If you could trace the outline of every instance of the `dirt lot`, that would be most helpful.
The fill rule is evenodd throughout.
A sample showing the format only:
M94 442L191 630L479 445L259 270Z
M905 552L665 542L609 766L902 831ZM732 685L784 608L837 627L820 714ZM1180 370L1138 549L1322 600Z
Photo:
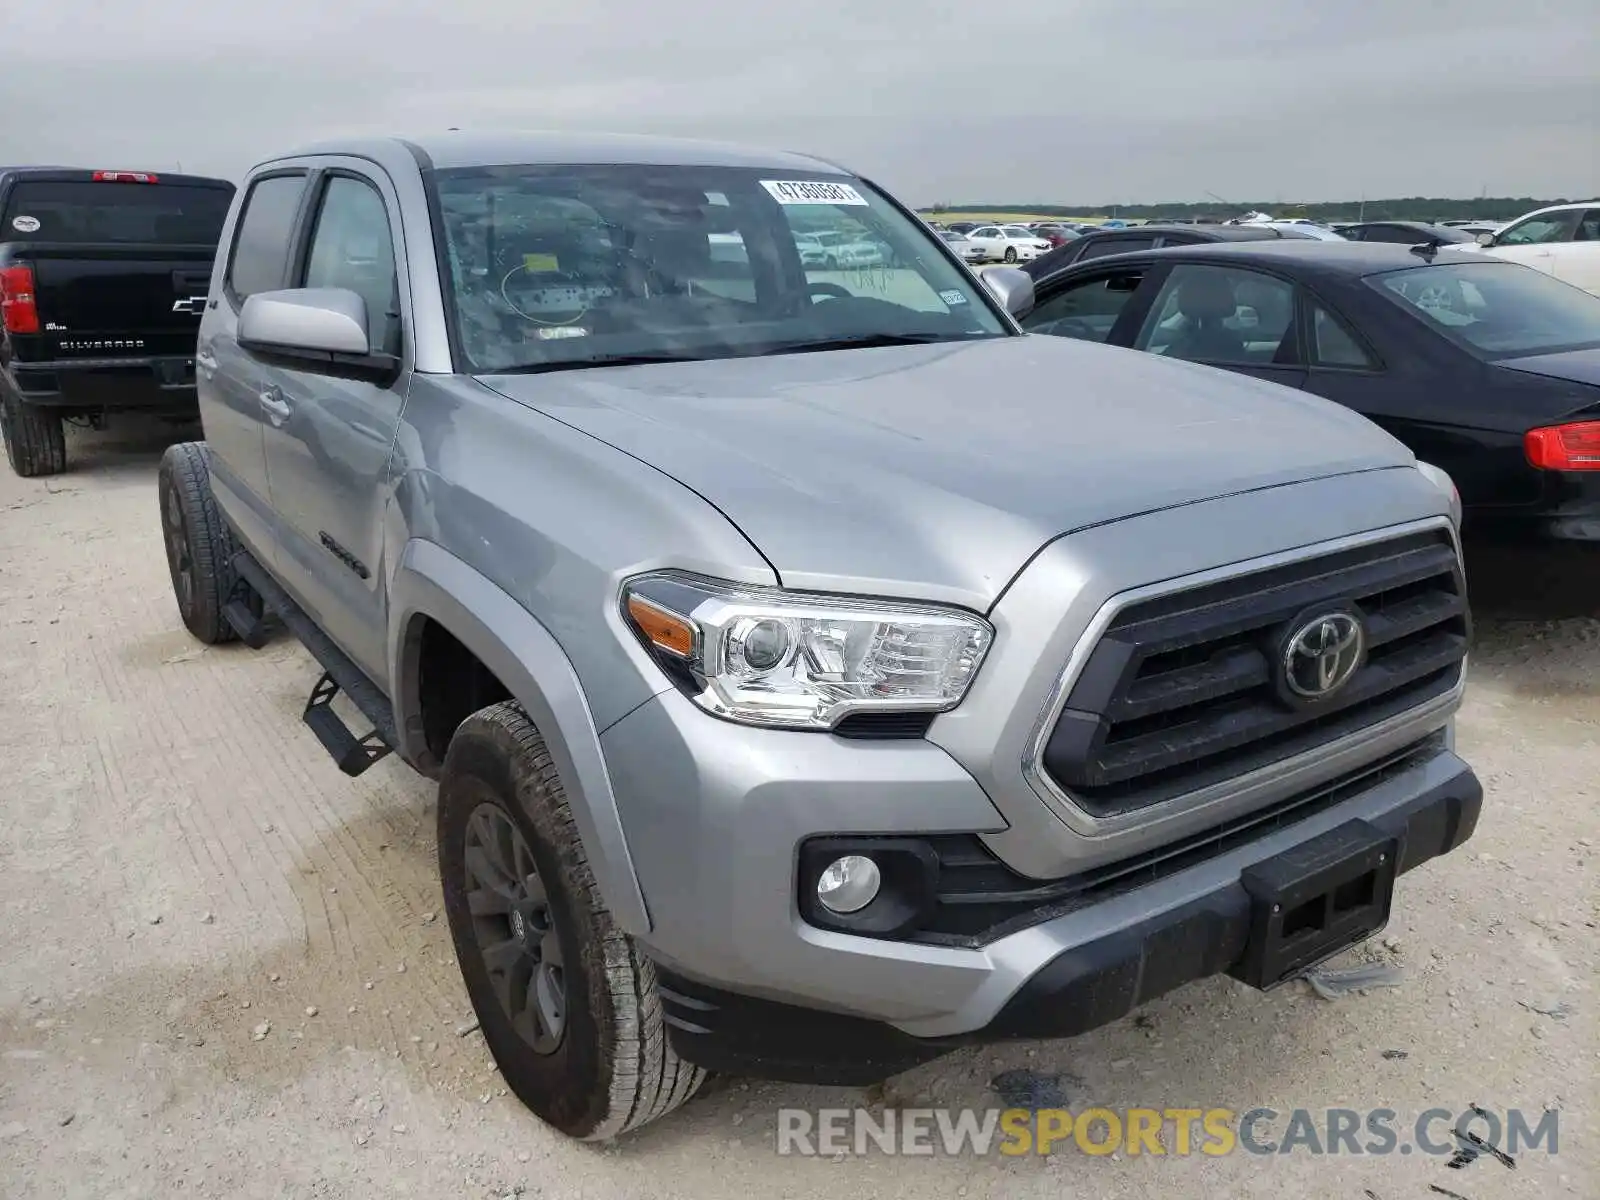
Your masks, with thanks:
M431 788L391 760L355 782L340 776L298 717L316 670L295 642L204 651L181 628L170 595L157 527L154 481L162 434L139 428L77 440L69 475L22 482L0 467L0 1197L41 1197L648 1197L1061 1197L1539 1197L1600 1195L1595 1134L1596 809L1600 796L1600 620L1480 617L1473 680L1458 739L1491 793L1477 837L1460 853L1404 878L1385 938L1348 956L1398 963L1402 985L1328 1002L1300 984L1263 996L1219 980L1186 989L1131 1019L1075 1041L964 1052L891 1082L888 1103L995 1106L991 1079L1013 1068L1055 1076L1070 1105L1397 1109L1404 1123L1428 1107L1560 1110L1559 1154L1523 1153L1512 1170L1487 1155L1457 1170L1436 1156L1090 1157L1069 1148L1047 1158L776 1158L776 1109L883 1100L848 1091L728 1083L616 1148L565 1144L506 1097L477 1034L456 1032L469 1015L438 909ZM1526 576L1503 562L1483 569L1482 588L1516 591Z

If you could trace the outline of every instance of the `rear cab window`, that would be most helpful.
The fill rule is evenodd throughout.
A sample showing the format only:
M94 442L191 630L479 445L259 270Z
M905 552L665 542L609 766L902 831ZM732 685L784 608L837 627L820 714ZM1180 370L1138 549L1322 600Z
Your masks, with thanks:
M1478 356L1489 360L1600 347L1600 304L1583 291L1515 263L1486 263L1438 264L1384 273L1364 280L1388 300L1426 321L1430 326Z
M232 301L239 305L252 294L284 287L291 241L306 184L306 173L300 172L262 177L251 185L238 220L226 278L226 291Z
M75 180L20 179L11 189L0 217L0 240L73 245L124 244L216 245L234 194L229 186L161 182L158 176L154 183Z

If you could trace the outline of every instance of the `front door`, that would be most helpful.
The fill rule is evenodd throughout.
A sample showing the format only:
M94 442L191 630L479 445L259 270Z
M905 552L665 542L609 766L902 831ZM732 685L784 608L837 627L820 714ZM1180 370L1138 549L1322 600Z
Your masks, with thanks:
M340 288L355 292L366 304L370 349L399 356L408 366L388 385L310 370L280 369L272 396L267 397L266 459L273 500L287 527L277 560L281 579L324 630L380 687L387 686L384 574L382 543L383 516L390 497L388 462L410 376L400 284L398 203L387 181L366 173L360 162L340 163L317 173L305 247L290 287Z
M1556 246L1570 241L1577 227L1580 210L1570 208L1526 217L1498 232L1493 239L1491 250L1495 256L1537 269L1547 274L1555 274Z

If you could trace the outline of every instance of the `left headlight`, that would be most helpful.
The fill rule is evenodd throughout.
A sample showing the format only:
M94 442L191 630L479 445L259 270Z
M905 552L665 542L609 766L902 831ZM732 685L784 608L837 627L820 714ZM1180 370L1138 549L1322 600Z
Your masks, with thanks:
M964 696L994 637L990 624L972 613L942 607L879 602L739 586L669 572L633 578L622 590L622 615L662 667L700 706L719 716L746 724L824 731L850 713L864 711L938 712L954 708Z
M1417 465L1419 471L1437 488L1447 497L1453 523L1459 529L1462 523L1462 505L1458 490L1447 472L1433 464L1418 460Z

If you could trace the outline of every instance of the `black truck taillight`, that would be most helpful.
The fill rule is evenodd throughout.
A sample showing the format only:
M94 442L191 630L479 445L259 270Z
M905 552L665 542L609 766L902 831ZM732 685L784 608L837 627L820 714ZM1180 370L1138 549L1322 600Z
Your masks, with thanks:
M35 297L35 281L32 269L27 266L7 266L0 269L0 321L6 332L16 334L35 334L41 331Z

